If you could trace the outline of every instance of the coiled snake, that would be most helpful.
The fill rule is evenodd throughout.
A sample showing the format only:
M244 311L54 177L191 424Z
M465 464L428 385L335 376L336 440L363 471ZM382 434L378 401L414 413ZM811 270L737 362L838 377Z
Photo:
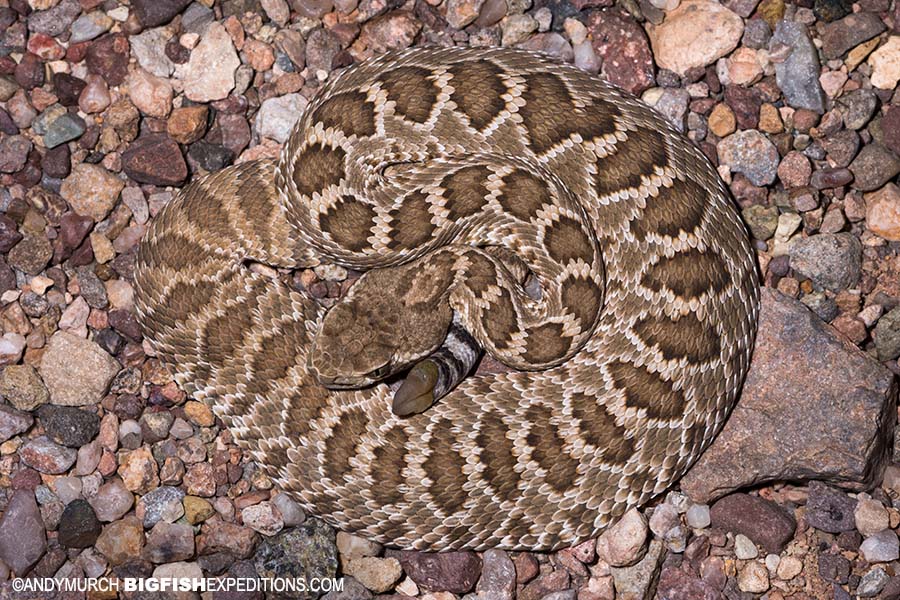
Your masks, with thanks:
M211 404L239 441L285 491L332 524L399 547L426 549L468 548L553 549L593 537L625 511L666 489L695 460L722 426L747 370L759 308L753 252L723 184L703 154L648 107L589 74L526 52L507 49L431 48L390 53L348 69L328 81L300 118L278 161L245 162L194 181L157 215L138 251L135 275L137 312L148 338L187 392ZM408 419L394 416L384 376L402 370L438 348L454 315L486 351L519 371L468 377L436 405ZM329 263L367 272L328 314L315 300L246 263L293 269ZM510 250L541 285L539 299L524 293Z

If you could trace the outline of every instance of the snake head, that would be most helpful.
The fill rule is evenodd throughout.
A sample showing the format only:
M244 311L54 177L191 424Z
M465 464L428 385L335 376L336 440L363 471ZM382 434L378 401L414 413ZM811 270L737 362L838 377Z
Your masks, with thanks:
M362 388L374 384L408 368L437 349L446 336L452 317L451 309L446 302L433 305L416 302L417 296L409 294L408 279L405 285L398 281L397 272L401 267L370 271L358 280L344 298L328 311L313 341L308 366L322 385L334 389Z

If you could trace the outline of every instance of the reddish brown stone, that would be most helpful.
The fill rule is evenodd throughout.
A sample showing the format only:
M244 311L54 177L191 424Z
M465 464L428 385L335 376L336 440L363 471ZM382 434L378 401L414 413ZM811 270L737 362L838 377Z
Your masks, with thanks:
M127 74L127 70L130 54L130 47L127 37L121 33L111 33L103 36L92 42L86 52L85 60L89 71L103 77L109 86L115 86L123 83Z
M625 13L614 9L604 9L590 13L587 24L591 33L592 43L597 56L602 62L600 74L613 84L634 94L639 94L654 84L654 66L653 59L645 32L635 20Z
M188 172L187 167L178 144L165 134L149 134L136 139L122 155L122 161L123 169L130 178L137 182L163 186L180 184L187 178Z

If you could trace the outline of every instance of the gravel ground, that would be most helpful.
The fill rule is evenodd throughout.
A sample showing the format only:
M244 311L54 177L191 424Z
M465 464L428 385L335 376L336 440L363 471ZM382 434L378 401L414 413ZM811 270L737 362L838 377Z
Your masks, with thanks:
M900 467L891 464L900 335L900 102L900 5L894 0L726 0L271 0L0 0L0 455L0 598L54 597L13 592L11 580L18 576L53 577L345 576L343 591L327 594L328 600L417 595L430 600L563 600L764 598L770 600L900 598ZM189 178L245 160L276 155L299 113L332 71L390 48L424 45L519 46L545 52L605 77L656 107L702 148L729 185L752 232L772 316L764 321L769 350L759 362L786 371L755 382L740 405L769 401L764 414L784 413L765 434L735 412L733 441L745 427L766 452L711 451L703 472L644 511L632 511L598 540L549 555L505 552L425 554L393 551L329 529L275 489L261 469L246 460L207 406L184 397L146 345L135 319L131 275L134 248L154 216ZM348 287L341 269L296 273L293 282L327 303ZM195 593L131 593L126 598L195 598ZM204 593L202 598L263 598L262 592ZM315 598L317 594L271 593L268 598ZM55 597L113 598L115 594L93 592ZM723 494L753 482L753 491ZM829 359L810 366L826 346ZM822 478L830 484L785 481ZM808 352L785 358L798 344ZM711 484L739 472L738 480Z

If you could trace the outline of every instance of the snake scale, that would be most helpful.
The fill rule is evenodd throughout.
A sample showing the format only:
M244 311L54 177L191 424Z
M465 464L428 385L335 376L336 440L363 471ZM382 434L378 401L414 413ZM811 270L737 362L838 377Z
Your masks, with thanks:
M189 183L155 218L138 250L135 273L137 314L149 340L186 392L211 404L239 442L271 474L278 486L334 526L404 549L555 549L594 537L627 510L662 492L684 473L721 428L742 384L754 340L759 299L753 251L724 185L704 155L654 111L596 77L523 50L432 48L391 52L346 69L326 83L301 116L277 161L244 162ZM401 419L390 411L390 390L382 380L436 351L454 314L487 352L517 370L471 376L423 414ZM366 272L330 311L273 273L329 263ZM522 292L522 265L541 284L539 298Z

